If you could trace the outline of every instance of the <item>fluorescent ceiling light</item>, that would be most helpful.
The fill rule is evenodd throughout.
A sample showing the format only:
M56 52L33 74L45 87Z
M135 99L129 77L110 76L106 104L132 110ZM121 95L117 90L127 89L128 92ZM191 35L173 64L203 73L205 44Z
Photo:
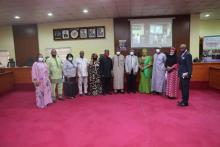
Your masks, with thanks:
M16 16L18 15L14 16L15 19L20 19L20 16Z
M89 10L85 9L84 8L83 13L88 13L88 11Z
M206 14L205 17L209 17L210 15L211 14Z
M53 16L53 13L50 12L46 15L50 16Z

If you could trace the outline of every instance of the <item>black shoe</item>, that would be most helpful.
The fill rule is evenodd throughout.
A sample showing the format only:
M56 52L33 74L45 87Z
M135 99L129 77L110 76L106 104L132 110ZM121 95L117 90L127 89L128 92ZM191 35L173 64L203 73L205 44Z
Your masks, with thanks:
M180 106L185 107L183 106L188 106L188 103L182 102L178 102L178 104L176 105Z
M175 97L166 96L169 97L167 98L173 100L177 98Z
M155 95L156 95L158 94L154 91L150 94Z
M74 99L76 97L72 96L74 97L67 97L67 99Z
M62 101L64 101L64 98L59 97L58 99Z

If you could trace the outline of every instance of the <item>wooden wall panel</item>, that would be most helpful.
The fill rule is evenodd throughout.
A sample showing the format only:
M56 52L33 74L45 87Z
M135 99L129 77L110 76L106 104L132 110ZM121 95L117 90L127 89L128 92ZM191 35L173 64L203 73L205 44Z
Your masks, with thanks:
M3 73L0 73L0 94L2 94L13 89L14 83L13 73L11 72L7 72Z
M114 21L114 38L115 48L116 50L119 46L118 40L127 40L127 44L129 49L130 47L130 24L129 19L137 19L142 18L140 19L147 18L161 18L174 17L173 24L173 35L172 33L173 39L173 45L179 52L179 45L182 43L186 43L188 47L189 46L190 40L190 15L178 15L174 16L162 16L148 17L144 17L126 18L115 18ZM141 56L141 50L139 49L135 49L136 54L139 56ZM153 55L154 51L153 49L149 49L149 54ZM166 52L169 50L165 48L161 50L163 51ZM128 53L128 51L125 51L121 53L124 54L124 55Z
M13 27L13 31L15 50L16 62L17 66L26 66L31 65L32 61L30 60L35 60L39 51L38 38L38 32L37 25L35 24L31 24L29 25L14 25Z

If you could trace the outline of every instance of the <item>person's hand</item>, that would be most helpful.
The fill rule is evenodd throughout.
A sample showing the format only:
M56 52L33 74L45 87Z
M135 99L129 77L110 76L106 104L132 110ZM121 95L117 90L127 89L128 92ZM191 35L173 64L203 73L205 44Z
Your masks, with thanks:
M187 77L188 76L188 72L184 73L183 73L182 77Z
M37 81L33 84L37 87L40 85L40 82Z
M134 75L138 74L136 73L138 72L134 72Z
M168 66L167 68L166 68L168 72L172 70L172 68Z
M143 73L144 68L145 67L140 67L140 69Z

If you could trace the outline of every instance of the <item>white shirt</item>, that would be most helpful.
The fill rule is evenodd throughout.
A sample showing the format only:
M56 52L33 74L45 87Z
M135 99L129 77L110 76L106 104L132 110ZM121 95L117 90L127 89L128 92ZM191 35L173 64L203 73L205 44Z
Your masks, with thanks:
M137 56L134 55L130 56L132 55L127 55L125 61L125 68L126 72L131 73L132 69L135 74L136 72L137 74L138 70L139 65Z
M88 75L88 69L89 61L85 58L78 58L76 61L78 72L77 72L79 77L87 77Z

